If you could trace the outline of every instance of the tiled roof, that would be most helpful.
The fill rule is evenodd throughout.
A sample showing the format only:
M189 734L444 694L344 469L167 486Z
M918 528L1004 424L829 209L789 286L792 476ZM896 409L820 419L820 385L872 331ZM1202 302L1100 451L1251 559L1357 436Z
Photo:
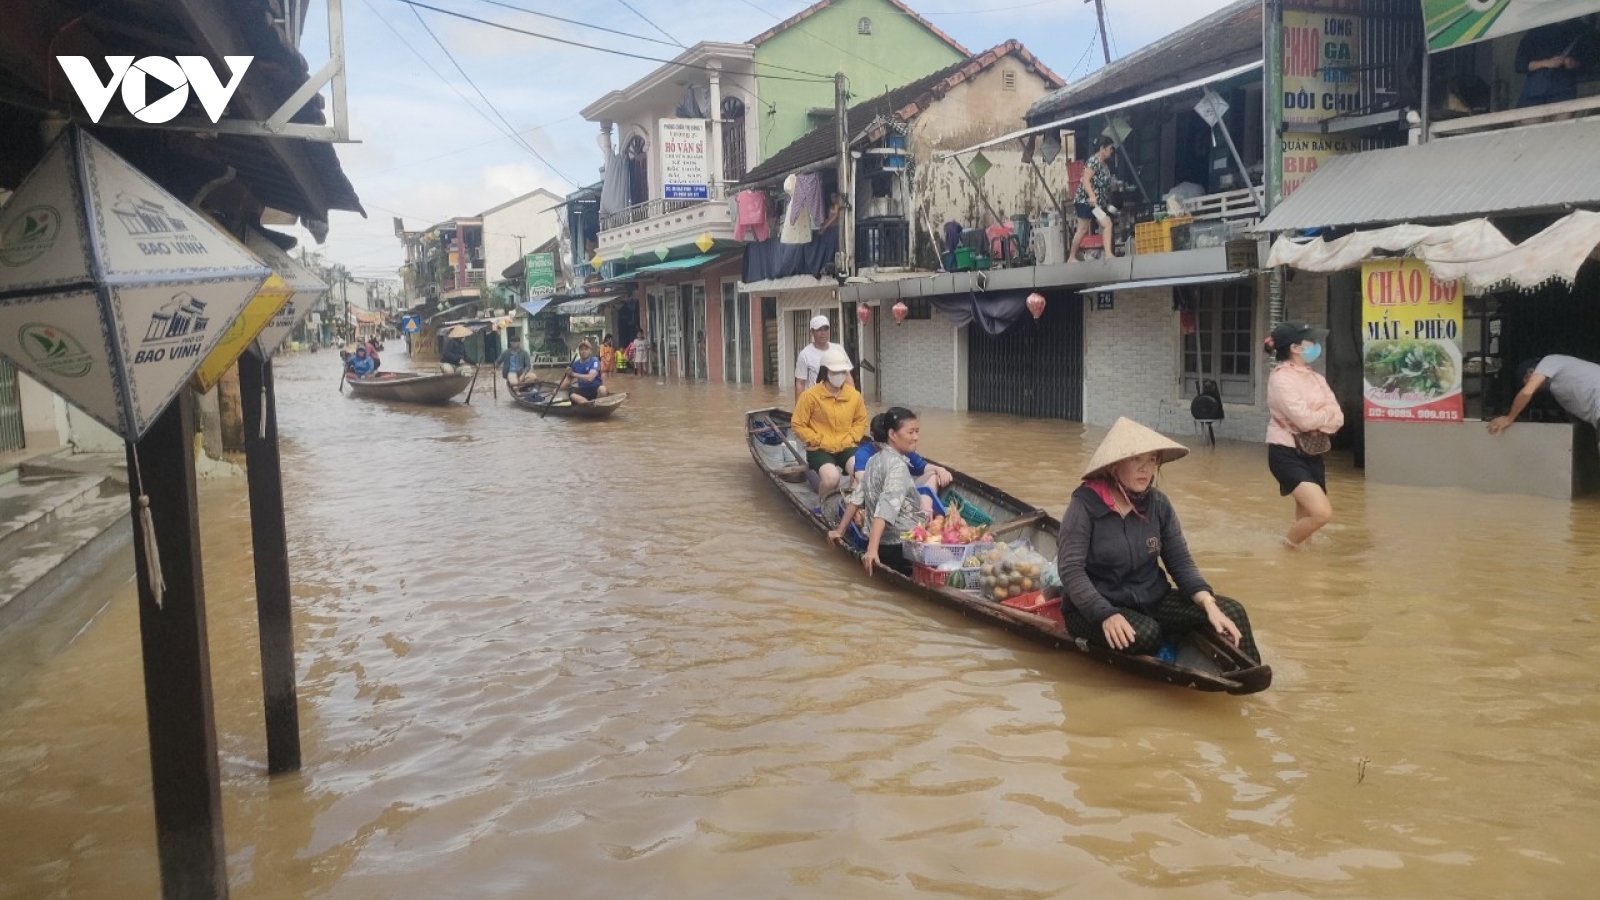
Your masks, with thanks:
M1262 5L1260 0L1240 0L1083 78L1040 99L1028 110L1028 121L1035 124L1083 109L1119 102L1137 94L1183 82L1262 58Z
M855 133L878 117L892 118L907 123L940 99L956 86L988 69L1007 56L1014 56L1029 66L1049 83L1059 86L1064 81L1040 61L1018 41L1013 39L852 107L848 110L846 118ZM829 158L837 153L837 136L831 115L823 122L753 169L741 180L741 184L755 184ZM868 135L869 142L879 136Z
M815 15L833 4L834 0L820 0L820 1L788 18L747 42L758 46L782 32ZM890 5L923 27L963 55L970 55L970 51L899 0L884 0Z

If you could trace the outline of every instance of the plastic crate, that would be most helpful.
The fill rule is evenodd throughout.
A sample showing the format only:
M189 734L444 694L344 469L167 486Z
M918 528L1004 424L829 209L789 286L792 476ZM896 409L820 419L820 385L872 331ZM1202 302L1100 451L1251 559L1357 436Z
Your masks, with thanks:
M981 545L977 543L961 544L940 544L917 542L905 543L906 555L913 563L933 568L939 568L953 563L958 566L964 562L968 556L974 555Z
M976 568L965 567L954 569L941 569L914 563L912 569L912 578L915 584L937 587L949 587L973 593L977 592L978 573Z
M1060 627L1065 628L1064 618L1061 608L1061 597L1044 600L1042 591L1034 591L1001 601L1002 605L1049 619Z
M1136 255L1171 252L1175 249L1173 237L1174 228L1190 225L1193 220L1191 216L1168 217L1160 220L1135 224L1134 243L1134 251Z
M975 505L967 498L952 488L947 488L946 492L940 498L947 508L952 504L960 504L962 519L972 526L980 526L993 524L993 518Z

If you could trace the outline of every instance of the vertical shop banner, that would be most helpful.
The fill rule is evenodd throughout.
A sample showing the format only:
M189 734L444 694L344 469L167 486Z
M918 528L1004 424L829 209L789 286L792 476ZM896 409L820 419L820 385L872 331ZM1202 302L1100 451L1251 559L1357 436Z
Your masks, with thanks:
M1287 198L1325 162L1335 156L1358 152L1361 147L1355 138L1315 133L1286 132L1281 139L1282 165L1282 196Z
M1543 25L1571 19L1597 11L1594 0L1421 0L1430 51L1437 51L1528 30Z
M554 292L556 286L555 277L555 258L553 253L531 253L525 257L525 275L526 295L529 299Z
M663 181L663 198L669 200L709 200L710 170L706 132L707 122L703 119L664 119L659 122Z
M1457 422L1463 421L1462 362L1463 295L1461 282L1436 282L1425 264L1412 258L1366 262L1362 269L1363 299L1363 367L1365 420Z
M1353 109L1359 104L1358 73L1353 69L1360 65L1361 18L1357 15L1285 9L1282 13L1283 67L1283 121L1289 125L1316 123Z

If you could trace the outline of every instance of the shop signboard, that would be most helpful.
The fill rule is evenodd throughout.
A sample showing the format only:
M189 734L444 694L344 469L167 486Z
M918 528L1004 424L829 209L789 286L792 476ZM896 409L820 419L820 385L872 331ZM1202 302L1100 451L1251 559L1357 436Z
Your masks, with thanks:
M1315 133L1285 132L1280 141L1282 160L1282 197L1288 197L1327 160L1335 156L1359 152L1359 143L1355 138Z
M310 313L321 297L328 292L329 287L314 274L290 256L288 252L261 233L252 230L246 237L245 245L273 270L275 276L285 282L292 291L290 298L261 330L255 341L258 355L267 359L288 339L292 332Z
M1435 52L1480 41L1525 31L1542 25L1564 21L1595 12L1595 0L1421 0L1430 50Z
M1370 261L1362 266L1363 314L1362 364L1365 419L1369 421L1458 422L1463 421L1462 364L1463 293L1461 283L1436 281L1425 264L1413 258Z
M706 119L664 119L659 122L663 181L663 198L669 200L709 200L710 170L706 132Z
M140 439L229 329L272 272L233 240L87 133L68 127L0 212L0 353L127 440Z
M554 292L556 286L555 277L555 257L553 253L531 253L525 257L525 270L526 298Z
M1352 111L1359 102L1356 66L1360 66L1361 18L1355 14L1285 9L1282 13L1282 93L1283 122L1290 125L1317 123L1341 113Z

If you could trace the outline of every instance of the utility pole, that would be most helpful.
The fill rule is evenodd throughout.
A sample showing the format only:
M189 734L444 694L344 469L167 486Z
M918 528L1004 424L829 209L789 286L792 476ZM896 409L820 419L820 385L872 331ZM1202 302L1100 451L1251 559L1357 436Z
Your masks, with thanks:
M1094 2L1098 23L1098 27L1105 63L1109 65L1111 61L1104 6L1104 0L1085 0L1085 3Z
M851 267L853 236L852 230L854 218L852 211L853 183L851 176L851 161L849 149L849 128L847 118L848 83L843 71L835 74L835 111L837 142L837 178L838 190L841 200L841 214L834 227L838 229L838 249L835 262L836 274L841 279L852 274Z

